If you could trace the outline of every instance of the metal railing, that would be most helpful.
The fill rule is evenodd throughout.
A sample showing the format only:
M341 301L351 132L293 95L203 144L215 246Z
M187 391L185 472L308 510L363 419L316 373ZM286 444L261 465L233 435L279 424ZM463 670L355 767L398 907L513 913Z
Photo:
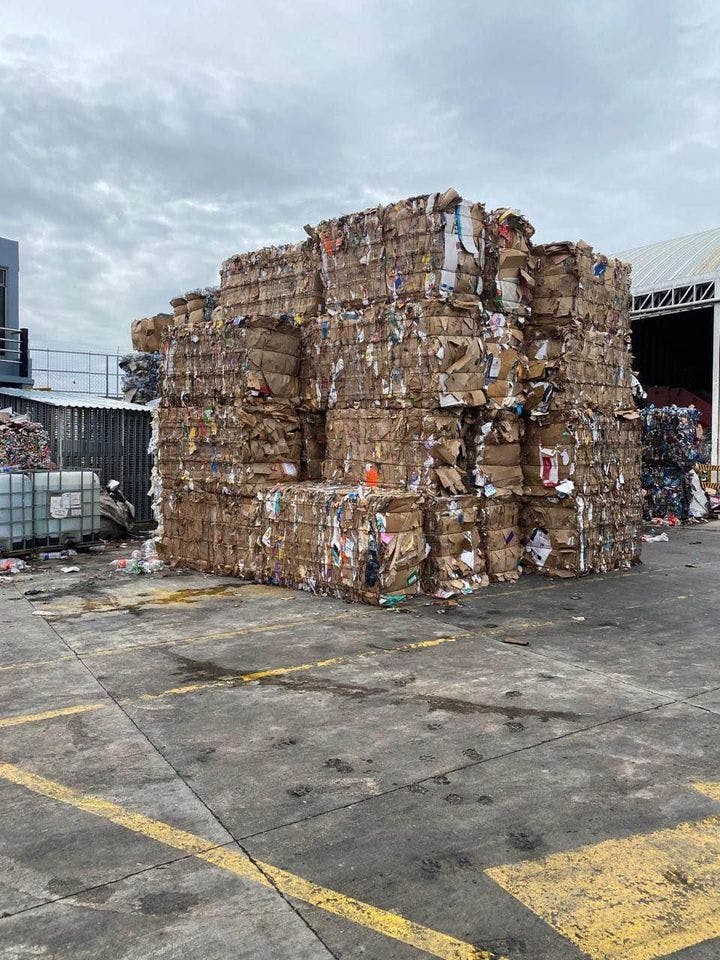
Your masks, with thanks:
M19 328L0 326L0 363L3 367L3 371L14 377L24 378L28 377L29 367L28 332L26 328Z
M118 364L120 359L120 354L112 354L89 352L81 352L49 348L40 348L33 346L30 352L35 389L48 389L71 393L80 393L113 398L122 397L121 376Z

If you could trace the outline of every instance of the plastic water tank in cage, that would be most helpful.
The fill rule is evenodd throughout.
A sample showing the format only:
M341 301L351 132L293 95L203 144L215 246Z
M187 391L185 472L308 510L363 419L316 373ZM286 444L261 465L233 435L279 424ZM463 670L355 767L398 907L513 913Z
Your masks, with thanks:
M20 472L12 471L0 474L0 550L7 552L41 546L61 545L69 546L95 542L98 538L100 527L100 481L93 471L38 471Z

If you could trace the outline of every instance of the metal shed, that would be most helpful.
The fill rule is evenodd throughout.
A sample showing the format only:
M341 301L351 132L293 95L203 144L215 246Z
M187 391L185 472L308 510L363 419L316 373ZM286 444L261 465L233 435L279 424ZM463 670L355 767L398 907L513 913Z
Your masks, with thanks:
M677 382L665 386L700 388L711 397L712 463L720 465L720 227L702 232L623 251L615 255L632 265L632 312L636 358L640 361L641 375Z
M89 469L97 473L102 484L112 479L120 481L122 491L135 508L135 516L138 523L153 520L148 492L150 486L151 458L148 451L151 433L151 408L117 399L67 393L29 390L1 387L0 392L0 406L8 406L18 413L27 413L33 420L41 423L48 432L53 456L59 468L64 470Z

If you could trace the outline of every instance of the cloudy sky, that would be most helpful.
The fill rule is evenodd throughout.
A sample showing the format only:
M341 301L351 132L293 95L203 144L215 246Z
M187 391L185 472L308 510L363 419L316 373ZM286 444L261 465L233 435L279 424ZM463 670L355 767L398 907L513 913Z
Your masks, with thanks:
M301 239L302 224L401 197L454 186L467 198L522 208L543 240L583 238L607 252L720 225L718 6L713 0L634 2L435 0L317 0L163 0L44 0L4 5L0 28L0 234L21 241L21 310L33 343L103 350L128 347L130 319L165 309L169 298L193 286L215 283L221 258L266 244Z

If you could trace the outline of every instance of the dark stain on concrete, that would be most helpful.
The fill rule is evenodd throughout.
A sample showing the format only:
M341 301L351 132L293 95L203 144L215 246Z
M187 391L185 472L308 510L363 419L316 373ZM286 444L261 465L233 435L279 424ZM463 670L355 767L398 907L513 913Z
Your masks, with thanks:
M581 719L580 715L570 711L544 710L494 704L486 704L446 697L442 697L431 695L417 695L412 699L421 699L428 703L431 711L439 710L459 714L496 714L514 719L520 717L533 717L559 719L574 721Z
M459 805L463 803L464 799L460 794L450 793L444 798L447 803L453 805Z
M185 913L200 902L200 898L197 894L167 891L144 895L140 900L140 909L143 914L152 915L161 915Z
M481 795L477 797L477 802L483 805L490 805L494 804L494 797L487 795Z
M532 851L544 845L543 838L537 834L525 831L511 832L507 837L507 841L510 846L518 850L525 851Z
M277 686L297 692L326 692L334 696L355 699L360 699L389 692L385 687L369 687L358 684L339 683L323 678L284 676L269 676L256 681L262 685Z
M179 676L187 682L210 681L236 677L240 671L225 668L210 660L200 660L189 657L183 656L171 650L162 650L178 663L178 668L172 672L174 676Z
M339 773L344 774L352 773L354 768L348 763L339 758L329 758L324 762L324 766L335 770Z
M286 791L288 795L300 798L306 796L312 792L312 788L308 785L301 784L294 787L290 788Z

